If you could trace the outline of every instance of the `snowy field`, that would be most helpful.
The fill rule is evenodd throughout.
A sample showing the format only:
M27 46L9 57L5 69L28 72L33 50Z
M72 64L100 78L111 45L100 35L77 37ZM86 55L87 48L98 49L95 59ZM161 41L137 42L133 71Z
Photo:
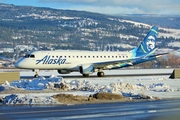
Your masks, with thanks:
M147 95L150 99L154 100L155 98L164 99L173 99L180 98L180 79L169 79L169 75L155 76L154 74L161 73L172 73L174 69L140 69L142 70L136 69L122 69L119 70L104 71L106 75L127 75L127 76L101 77L78 77L80 78L67 77L67 78L60 75L54 71L41 71L39 74L41 77L33 79L23 79L14 81L10 83L6 82L0 86L0 104L6 104L6 105L10 104L14 105L19 104L61 104L56 101L52 96L57 94L62 93L77 95L83 95L88 96L95 93L100 92L107 92L121 94L126 97L130 99L140 99L142 95ZM28 71L20 71L20 76L33 76L35 73ZM128 76L130 74L151 74L153 75L147 76ZM72 73L67 76L80 76L80 73ZM59 87L62 87L62 85L66 87L63 91L59 91ZM29 92L16 92L21 90L27 91ZM45 77L42 76L47 76Z

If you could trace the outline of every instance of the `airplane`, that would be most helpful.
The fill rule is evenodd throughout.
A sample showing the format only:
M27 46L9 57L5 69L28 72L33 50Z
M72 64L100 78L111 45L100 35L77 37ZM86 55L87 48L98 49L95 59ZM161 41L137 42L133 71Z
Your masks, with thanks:
M157 49L156 46L156 40L158 33L158 28L157 26L153 26L139 46L128 52L122 52L118 51L114 52L106 51L73 51L69 50L65 51L56 51L58 50L52 51L35 51L28 54L21 58L15 63L15 67L17 68L26 69L31 69L36 72L35 76L33 77L38 77L38 71L41 70L56 70L60 74L68 74L72 72L79 72L84 76L88 76L93 73L96 72L98 77L102 77L105 75L103 71L104 70L118 69L121 68L135 65L141 63L149 61L154 60L158 58L167 53L158 54L154 54Z

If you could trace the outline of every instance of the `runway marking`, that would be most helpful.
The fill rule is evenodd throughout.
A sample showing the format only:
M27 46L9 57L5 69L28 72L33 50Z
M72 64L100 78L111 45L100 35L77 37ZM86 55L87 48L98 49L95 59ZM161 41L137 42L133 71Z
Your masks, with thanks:
M92 108L88 108L74 109L60 110L48 110L34 111L20 112L13 112L9 113L9 112L4 113L0 113L0 115L7 114L23 114L28 113L26 114L30 113L28 114L35 113L41 113L54 112L63 112L74 111L81 110L79 111L84 110L90 110L101 109L114 108L121 108L124 106L110 106L106 107L102 107Z
M154 109L150 110L146 111L148 110L133 111L125 112L121 112L105 113L96 114L86 115L79 115L64 117L60 117L63 119L73 119L88 118L102 117L106 116L104 117L117 116L130 115L137 114L150 113L148 114L154 113L167 112L180 110L180 108L172 108L174 109L170 109L156 110ZM111 107L106 107L90 108L86 108L76 109L60 110L46 110L36 111L20 112L13 112L9 113L9 112L4 113L0 113L0 115L11 114L26 114L41 113L57 112L67 112L81 110L81 111L84 110L91 110L100 109L115 108L121 108L124 106L109 106Z
M30 114L37 113L41 113L45 112L43 113L52 112L64 112L68 111L66 112L71 111L75 111L80 110L78 111L87 110L96 110L100 109L115 108L122 108L120 109L126 108L127 109L128 108L126 105L122 105L118 106L110 106L104 107L90 108L83 108L77 109L73 108L75 109L71 109L61 110L63 109L59 110L48 110L34 111L29 111L25 112L27 111L23 112L10 112L12 113L8 112L4 113L0 113L0 115L7 114L26 114L24 113L28 114L29 113ZM136 106L136 104L131 104L134 106L129 107L130 108L132 108ZM143 103L142 105L138 105L138 107L143 106L144 106ZM150 112L154 112L155 111L149 110L149 114ZM165 104L163 103L157 103L160 104Z
M34 111L29 111L25 112L27 111L23 112L13 112L9 113L9 112L4 113L0 113L0 115L7 114L29 114L27 113L31 114L36 113L40 113L55 112L62 112L75 111L80 110L78 111L87 110L96 110L101 109L116 108L123 108L121 109L126 108L127 110L128 107L126 105L121 105L123 106L119 105L121 106L112 106L102 107L88 108L84 108L76 109L78 108L71 109L61 110L63 109L59 110L48 110ZM134 103L133 106L133 107L132 106L130 107L128 108L132 108L135 107L134 106L135 105L136 106ZM144 106L142 105L138 105L138 107L140 106Z
M138 114L142 114L146 112L143 111L138 111L134 112L121 112L109 113L105 113L101 114L103 113L98 114L84 115L74 116L62 117L59 119L77 119L90 118L94 118L105 117L109 117L114 116L112 117L119 116L129 115Z
M121 116L133 115L140 114L150 114L154 113L167 112L175 111L180 110L180 108L173 108L175 109L167 110L168 109L164 110L147 110L149 111L144 110L136 111L122 112L105 113L96 114L78 115L73 116L61 117L57 117L60 119L76 119L91 118L96 118L105 117L109 117L114 116L112 117ZM51 118L46 118L48 119L44 119L44 120L48 120Z

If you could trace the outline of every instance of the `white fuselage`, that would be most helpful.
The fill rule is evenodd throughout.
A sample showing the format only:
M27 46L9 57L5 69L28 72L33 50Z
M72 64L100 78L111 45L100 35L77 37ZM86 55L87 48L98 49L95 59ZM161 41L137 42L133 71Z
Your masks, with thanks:
M19 60L16 64L16 67L27 69L37 69L42 70L40 69L47 70L53 70L64 69L68 70L77 71L79 70L79 66L83 64L100 63L111 61L122 60L126 60L131 58L132 57L132 53L130 52L114 52L96 51L36 51L31 53L30 52L29 56L24 57Z

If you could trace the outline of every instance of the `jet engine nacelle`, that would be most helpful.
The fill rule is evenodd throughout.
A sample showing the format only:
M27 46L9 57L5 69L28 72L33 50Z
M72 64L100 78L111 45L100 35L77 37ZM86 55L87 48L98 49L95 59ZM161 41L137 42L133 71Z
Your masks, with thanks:
M95 70L94 66L90 64L86 64L88 65L83 65L79 67L81 75L82 74L92 74Z
M67 70L57 70L59 74L68 74L72 71Z

